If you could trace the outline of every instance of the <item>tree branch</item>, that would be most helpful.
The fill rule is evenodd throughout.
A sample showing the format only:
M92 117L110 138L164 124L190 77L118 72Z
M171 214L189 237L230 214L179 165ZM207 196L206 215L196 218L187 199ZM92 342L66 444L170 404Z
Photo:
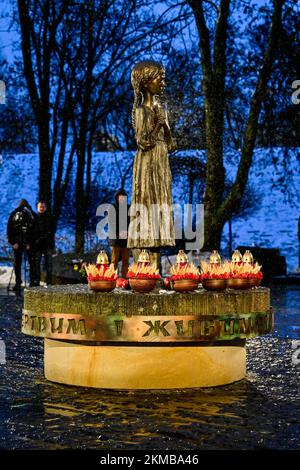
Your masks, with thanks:
M204 79L208 82L212 79L212 64L210 46L210 36L208 28L206 22L203 9L203 0L186 0L192 9L196 20L196 25L198 30L199 38L199 46L201 51L202 63Z
M242 196L246 186L249 172L252 161L258 126L258 121L261 107L267 91L267 85L271 74L272 66L277 48L279 34L281 27L281 19L284 0L274 0L274 9L272 17L272 21L267 48L264 58L263 63L258 76L256 87L251 100L250 109L243 141L241 157L236 179L227 198L219 210L219 216L224 220L228 214L230 215L239 208Z

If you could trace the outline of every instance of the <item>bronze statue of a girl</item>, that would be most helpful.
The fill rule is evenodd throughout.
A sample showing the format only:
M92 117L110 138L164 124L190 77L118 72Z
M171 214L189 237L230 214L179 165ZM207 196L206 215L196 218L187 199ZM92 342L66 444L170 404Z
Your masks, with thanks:
M158 97L163 94L165 86L165 68L155 61L143 61L136 64L132 70L131 79L134 92L134 101L132 113L132 121L135 132L138 149L134 160L132 192L131 221L129 229L127 247L132 248L149 248L152 252L159 251L159 247L171 246L175 245L174 229L172 215L172 201L171 174L168 156L168 151L174 150L175 144L170 131L167 114L160 104Z

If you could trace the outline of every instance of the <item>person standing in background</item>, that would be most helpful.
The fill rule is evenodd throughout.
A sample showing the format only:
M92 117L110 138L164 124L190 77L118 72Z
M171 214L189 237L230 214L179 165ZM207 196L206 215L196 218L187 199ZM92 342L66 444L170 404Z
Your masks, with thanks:
M34 286L36 282L35 259L35 253L36 221L35 213L34 212L26 199L21 199L17 208L10 214L7 226L7 236L8 242L12 245L14 258L14 267L16 282L14 288L15 291L19 291L22 283L21 271L23 252L28 259L30 271L30 286Z
M111 261L114 265L115 269L117 269L120 259L122 263L121 274L122 278L126 278L129 262L129 253L130 251L127 247L128 226L129 222L127 198L127 192L123 189L121 189L116 192L114 197L115 199L114 208L115 206L115 233L113 237L110 236L109 242L112 247L112 257ZM125 218L125 227L120 227L120 213L122 213Z
M35 247L36 251L36 285L40 285L41 269L41 265L42 257L44 256L46 272L46 281L47 285L52 285L52 255L54 248L54 236L55 234L53 228L54 227L52 215L50 211L48 210L46 202L42 200L40 200L37 205L37 228L36 243Z

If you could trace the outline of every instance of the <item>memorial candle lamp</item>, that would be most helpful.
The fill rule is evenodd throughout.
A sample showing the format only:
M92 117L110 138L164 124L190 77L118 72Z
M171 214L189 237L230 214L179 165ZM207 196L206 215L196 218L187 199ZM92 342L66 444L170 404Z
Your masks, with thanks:
M179 250L179 251L176 257L176 264L180 267L184 267L188 265L188 259L186 254L185 254L184 250Z
M149 264L147 259L133 264L130 266L126 276L129 281L130 287L136 292L142 293L146 293L152 291L156 285L157 280L161 277L157 268L156 264Z
M213 250L210 256L210 264L213 265L220 265L222 261L221 258L221 257L217 250Z
M227 281L227 287L234 289L248 289L252 287L258 287L263 277L263 275L261 271L261 267L258 263L252 264L247 263L243 264L237 264L231 263L231 270L230 277Z
M244 264L248 264L252 265L254 263L254 259L252 253L248 250L246 250L242 258L243 265Z
M227 261L221 264L217 263L213 263L205 261L201 261L201 279L202 285L206 290L210 290L219 291L226 289L226 281L230 274L229 262Z
M97 257L96 266L100 268L102 266L106 267L107 269L109 266L109 260L107 255L105 251L103 250L101 250L98 255Z
M142 267L150 265L150 256L149 252L145 249L142 249L139 255L137 265L139 266L137 267Z
M88 282L90 289L99 292L108 292L113 290L116 286L116 280L118 276L118 271L115 269L113 264L108 265L108 258L105 252L101 251L98 256L96 265L92 264L86 264L85 268L87 275Z
M200 279L200 275L199 271L193 263L189 263L186 255L183 250L180 250L176 258L176 264L172 265L170 272L171 276L169 277L172 289L179 292L185 292L192 291L198 288L198 286Z
M235 250L232 256L232 263L236 265L241 265L243 261L243 258L239 250Z

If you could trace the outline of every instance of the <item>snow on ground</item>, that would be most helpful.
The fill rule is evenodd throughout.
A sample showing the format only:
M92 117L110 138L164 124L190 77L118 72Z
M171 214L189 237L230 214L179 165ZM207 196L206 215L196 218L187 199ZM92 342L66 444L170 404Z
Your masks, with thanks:
M254 245L264 247L278 247L286 258L289 271L293 271L298 266L298 241L297 234L298 218L300 214L299 207L300 172L299 167L300 148L288 150L276 148L274 149L255 149L254 160L249 179L250 185L254 191L258 191L260 199L256 210L248 215L233 221L233 248L237 245ZM16 206L19 200L24 197L35 207L38 187L38 154L19 154L17 155L3 155L0 168L0 237L2 248L2 255L6 237L6 225L9 214ZM121 186L121 178L125 175L125 189L131 193L133 152L102 152L94 155L92 170L92 178L113 191ZM187 186L184 180L179 181L175 180L173 186L173 196L175 201L187 202ZM236 165L232 162L238 158L234 154L226 166L227 175L232 179L235 175ZM228 228L225 226L222 247L224 253L228 255ZM73 239L73 234L67 234L65 230L58 233L58 238L64 239ZM265 162L271 159L276 162L276 166L272 165L265 167ZM198 156L203 157L202 152L197 152ZM203 202L199 200L194 202Z
M288 271L294 271L298 266L298 256L299 244L297 232L298 228L298 219L300 215L300 149L294 150L285 155L280 149L273 149L273 158L279 159L275 168L272 164L264 170L264 161L267 149L259 149L255 152L253 165L249 177L249 182L253 189L259 192L260 200L257 209L254 213L233 222L233 232L234 238L233 247L239 245L250 245L279 248L282 255L286 256ZM289 189L283 188L281 179L286 171L288 174L285 182ZM229 167L227 173L235 177L235 171ZM228 226L224 230L224 237L228 232ZM289 170L284 169L286 164Z
M0 288L4 286L6 287L8 286L13 287L15 284L15 277L12 266L0 266Z

